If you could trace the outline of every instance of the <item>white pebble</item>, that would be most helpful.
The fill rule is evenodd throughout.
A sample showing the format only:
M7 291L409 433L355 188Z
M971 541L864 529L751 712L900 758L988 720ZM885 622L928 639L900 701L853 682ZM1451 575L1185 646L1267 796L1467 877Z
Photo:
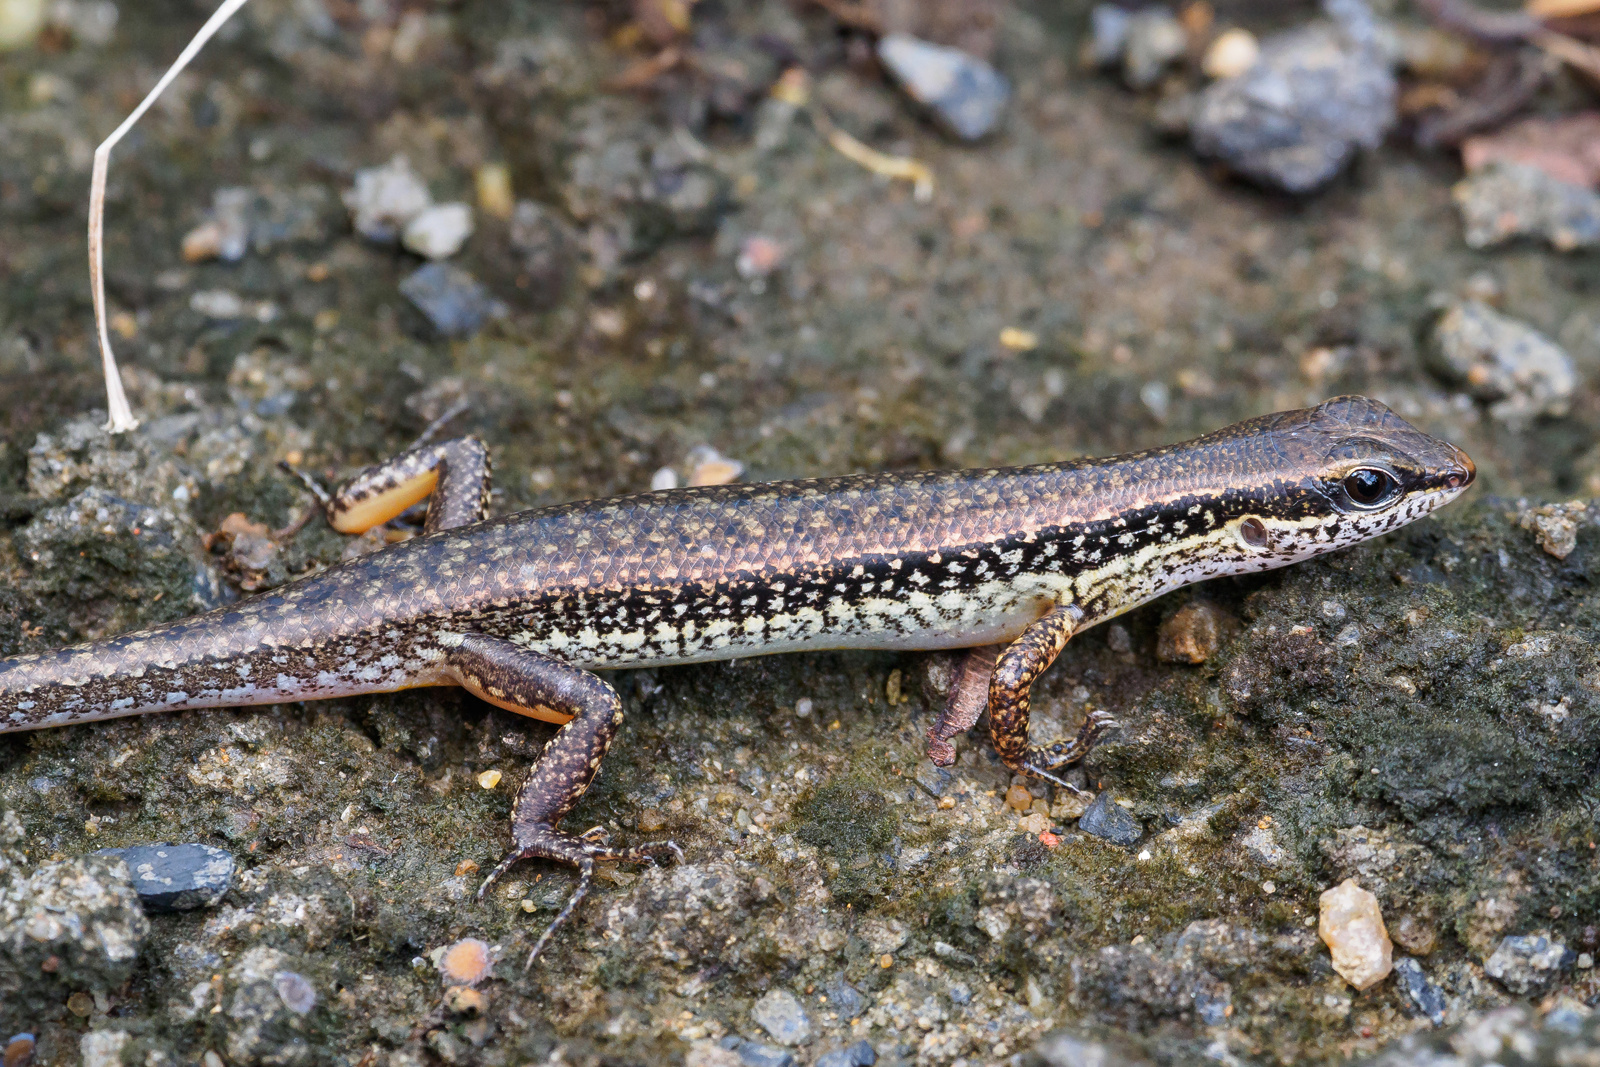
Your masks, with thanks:
M402 240L404 248L430 259L445 259L459 251L474 229L471 207L464 203L452 202L426 208L406 225Z
M0 0L0 51L8 51L28 46L35 40L44 23L45 7L43 0Z
M433 204L426 184L411 170L407 157L396 155L386 166L357 170L354 185L343 194L343 201L351 213L354 228L360 234L374 241L393 242L409 222Z
M1358 885L1352 878L1320 895L1319 937L1330 947L1333 969L1358 990L1364 990L1378 983L1391 972L1393 950L1376 896Z
M651 491L659 491L672 489L678 487L679 481L677 473L670 467L662 467L653 474L650 484Z
M1208 76L1215 79L1231 78L1243 73L1255 64L1260 54L1260 48L1255 36L1245 29L1235 28L1226 31L1217 37L1208 48L1202 60L1202 70Z

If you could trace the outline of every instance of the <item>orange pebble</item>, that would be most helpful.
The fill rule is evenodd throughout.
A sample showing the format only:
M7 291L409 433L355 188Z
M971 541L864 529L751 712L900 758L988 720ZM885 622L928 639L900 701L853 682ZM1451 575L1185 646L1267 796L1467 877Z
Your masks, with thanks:
M1027 811L1033 805L1033 798L1026 786L1019 784L1010 787L1005 796L1005 802L1017 811Z
M464 938L449 946L440 960L439 967L442 978L446 984L472 986L485 979L491 973L494 962L489 944L475 938Z

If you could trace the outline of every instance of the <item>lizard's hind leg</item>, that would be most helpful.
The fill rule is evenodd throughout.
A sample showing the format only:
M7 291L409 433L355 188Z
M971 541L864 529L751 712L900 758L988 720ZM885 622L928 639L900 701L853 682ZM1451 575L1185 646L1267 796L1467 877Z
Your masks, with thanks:
M550 720L568 720L547 744L515 801L512 810L512 848L482 883L479 898L516 863L525 858L545 858L578 868L579 884L560 913L537 942L527 961L530 966L587 895L596 862L635 862L672 856L681 860L682 852L672 841L654 842L623 849L607 847L596 834L575 835L559 829L559 824L588 789L622 721L622 704L615 690L597 676L566 663L497 638L468 633L453 647L446 641L445 661L451 677L474 694L503 708Z

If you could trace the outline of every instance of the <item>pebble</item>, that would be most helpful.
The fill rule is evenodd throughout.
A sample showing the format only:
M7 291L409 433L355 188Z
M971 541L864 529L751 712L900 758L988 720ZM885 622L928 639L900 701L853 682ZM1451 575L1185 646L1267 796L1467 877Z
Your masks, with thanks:
M815 1067L872 1067L877 1061L877 1053L869 1042L862 1038L850 1045L824 1053L815 1060Z
M735 267L740 276L747 280L759 280L767 278L782 262L784 251L781 245L771 238L759 234L748 237L743 241L735 262Z
M796 1062L793 1054L785 1049L747 1040L736 1035L723 1039L722 1048L735 1052L741 1062L749 1067L794 1067Z
M287 1009L298 1015L308 1015L315 1006L317 998L315 989L311 982L303 976L293 971L280 971L274 976L273 983L279 997Z
M1566 946L1542 936L1506 936L1484 964L1484 971L1514 994L1525 995L1542 990L1564 969L1572 965L1576 957Z
M847 981L841 972L824 989L830 1011L838 1013L841 1020L850 1021L863 1013L868 1005L868 999Z
M903 33L889 33L880 38L877 48L878 57L888 72L908 95L928 108L942 127L960 140L977 141L993 131L999 122L1010 95L1009 82L987 63L958 49L939 46Z
M1020 812L1024 812L1030 809L1033 803L1033 798L1031 793L1025 785L1019 784L1013 784L1007 791L1004 798L1006 804Z
M1198 155L1219 160L1242 177L1294 194L1311 193L1334 178L1362 148L1376 148L1396 119L1396 79L1372 40L1371 16L1362 3L1329 3L1328 8L1339 13L1339 25L1313 24L1263 40L1257 61L1238 76L1216 81L1201 93L1191 121L1191 142Z
M7 1043L0 1061L4 1067L30 1067L33 1061L36 1042L33 1034L25 1032L14 1035Z
M1533 327L1498 312L1482 302L1470 300L1455 303L1441 317L1434 331L1433 355L1436 368L1447 378L1463 383L1474 398L1488 403L1491 416L1504 423L1517 425L1539 416L1566 415L1579 380L1571 356Z
M1516 519L1518 525L1534 534L1537 542L1546 553L1558 559L1565 559L1575 550L1579 525L1587 517L1588 504L1580 499L1566 503L1550 504L1520 511Z
M488 1005L487 997L481 991L464 986L452 986L445 991L444 1000L447 1010L458 1015L480 1015L485 1011Z
M408 223L432 204L431 196L425 183L412 170L405 156L397 155L383 166L358 170L352 187L343 194L343 200L351 215L356 232L371 240L386 243L394 242Z
M1472 248L1486 248L1519 237L1540 237L1558 250L1565 251L1600 244L1600 194L1582 186L1565 182L1532 165L1496 160L1456 184L1451 192L1463 219L1465 242Z
M413 217L404 228L402 243L405 248L426 258L437 260L455 255L474 231L471 206L461 202L449 202L428 207Z
M46 10L45 0L0 0L0 52L21 49L32 44L44 25Z
M513 193L510 169L505 163L486 163L477 168L475 175L475 190L479 208L486 214L494 218L509 220L515 214L516 203Z
M752 1018L776 1041L787 1046L798 1046L809 1040L811 1035L811 1025L802 1005L792 993L782 989L773 989L761 997L752 1008Z
M1122 77L1130 89L1143 90L1156 84L1166 72L1167 68L1184 55L1187 49L1187 35L1181 22L1165 8L1156 7L1139 12L1129 20L1122 56Z
M487 790L491 790L497 787L503 777L502 772L496 769L491 769L480 773L477 777L477 781L481 788Z
M431 261L400 282L400 291L423 313L438 332L446 336L469 336L479 331L491 316L498 314L499 306L473 276L458 267Z
M229 851L198 843L175 845L147 845L99 851L96 855L121 859L127 864L132 884L146 912L169 912L215 906L230 889L236 869L235 858Z
M1232 28L1219 35L1208 47L1202 59L1202 72L1213 79L1222 79L1236 77L1251 68L1260 57L1260 45L1255 35L1242 28Z
M1442 992L1429 981L1420 963L1412 957L1402 956L1394 960L1393 969L1401 986L1420 1012L1436 1026L1443 1023L1447 1006Z
M1132 814L1113 802L1109 791L1103 791L1098 795L1079 819L1078 828L1084 832L1123 846L1131 846L1140 840L1143 835L1142 827Z
M1091 13L1087 60L1093 66L1103 68L1116 64L1122 57L1126 45L1132 14L1118 4L1103 3L1096 6Z
M1186 605L1161 624L1158 634L1156 657L1163 662L1196 664L1203 663L1215 655L1221 645L1222 627L1222 615L1216 607L1206 601L1195 601Z
M83 1034L79 1041L79 1054L81 1058L82 1067L121 1067L123 1060L122 1054L131 1036L127 1030L96 1030Z
M1366 990L1386 977L1392 969L1392 946L1387 933L1376 896L1358 885L1352 878L1322 893L1320 899L1319 935L1331 951L1333 969L1357 990Z
M476 938L464 938L449 945L440 956L438 966L442 981L449 986L473 986L487 978L492 971L494 961L491 947L485 942Z
M254 190L238 187L217 189L213 194L211 217L183 237L180 252L186 262L200 262L215 259L237 263L249 250L250 234L249 209L255 198Z

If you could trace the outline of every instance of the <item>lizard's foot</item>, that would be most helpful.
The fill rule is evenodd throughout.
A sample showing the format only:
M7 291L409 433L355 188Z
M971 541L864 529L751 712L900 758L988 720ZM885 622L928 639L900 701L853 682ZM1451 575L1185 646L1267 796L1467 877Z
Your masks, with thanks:
M673 841L651 842L616 850L597 842L593 830L581 836L565 833L550 826L536 824L519 833L516 845L486 877L477 894L480 901L496 881L523 859L543 858L575 867L579 872L578 884L559 913L539 939L526 961L525 969L531 965L587 896L597 862L632 862L653 861L670 854L678 863L683 861L683 852Z
M1069 741L1059 740L1049 744L1029 748L1021 769L1024 773L1046 780L1080 794L1082 790L1061 778L1055 772L1084 758L1104 734L1119 725L1107 712L1093 711L1086 717L1076 736Z

